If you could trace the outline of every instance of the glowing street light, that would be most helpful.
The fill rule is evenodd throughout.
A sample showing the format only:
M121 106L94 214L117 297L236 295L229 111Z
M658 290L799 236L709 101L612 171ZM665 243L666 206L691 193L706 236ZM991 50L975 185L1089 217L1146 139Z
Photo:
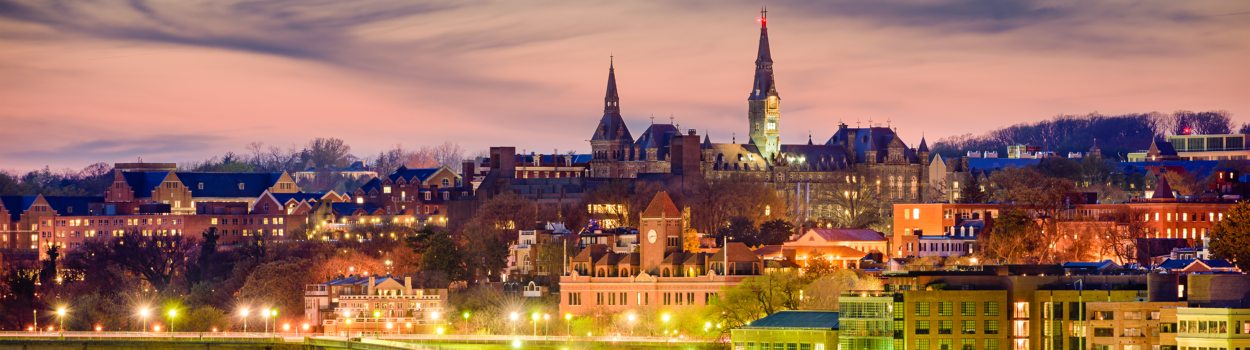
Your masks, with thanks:
M533 336L537 336L537 324L541 316L538 312L533 312L531 315L531 319L533 327Z
M574 316L570 313L565 313L564 318L566 322L566 335L570 336L571 337L572 336L571 327L571 322Z
M62 336L64 332L64 319L66 315L67 312L65 307L59 307L56 311L57 317L58 315L59 325L59 329L60 329Z
M627 314L626 318L628 322L630 330L630 336L634 335L634 327L637 321L637 317L635 313L631 312Z
M169 332L173 333L174 331L174 325L175 319L177 315L177 310L175 309L171 309L167 312L169 319Z
M150 315L151 311L148 307L141 307L138 311L139 316L140 316L143 321L143 330L146 331L148 330L148 324L147 320Z
M247 331L247 323L248 317L250 313L250 309L246 307L240 309L239 314L243 321L243 332L246 333Z
M519 320L520 316L518 312L514 311L509 314L510 325L512 330L511 333L515 334L516 332L516 322Z

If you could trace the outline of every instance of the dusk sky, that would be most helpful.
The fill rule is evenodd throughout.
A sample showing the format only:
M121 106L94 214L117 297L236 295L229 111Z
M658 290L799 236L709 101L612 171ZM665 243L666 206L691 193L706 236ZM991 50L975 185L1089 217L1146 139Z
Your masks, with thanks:
M747 102L759 32L759 1L497 1L116 1L0 0L0 165L0 169L22 171L45 166L76 169L98 161L188 162L243 149L253 140L286 147L323 135L345 139L362 158L398 144L413 148L453 140L473 154L490 146L510 145L521 151L589 152L589 139L601 114L609 56L614 54L623 115L636 136L648 125L650 116L707 132L718 142L728 142L734 133L745 143ZM809 130L818 143L830 138L840 120L849 124L891 121L908 143L970 133L1067 114L1228 110L1238 125L1250 117L1250 1L983 1L975 0L875 1L771 1L766 1L777 83L782 100L782 142L805 143Z

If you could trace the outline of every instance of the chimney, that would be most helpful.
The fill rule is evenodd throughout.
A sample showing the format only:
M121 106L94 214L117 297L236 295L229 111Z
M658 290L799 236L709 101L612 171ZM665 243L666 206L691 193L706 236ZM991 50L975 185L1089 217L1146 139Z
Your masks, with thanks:
M405 291L405 295L411 295L413 294L412 279L410 276L405 276L404 279L404 284L406 289Z
M670 172L677 175L692 175L700 173L700 147L699 138L692 128L686 135L675 134L670 141Z
M473 160L467 160L462 163L462 182L461 186L466 190L471 191L472 189L472 183L474 176L476 172L476 168L475 164Z
M496 171L500 178L515 178L516 156L515 147L491 147L490 151L491 155L491 163L492 171Z
M375 277L371 276L368 279L368 284L366 287L366 291L367 295L374 295L375 285Z

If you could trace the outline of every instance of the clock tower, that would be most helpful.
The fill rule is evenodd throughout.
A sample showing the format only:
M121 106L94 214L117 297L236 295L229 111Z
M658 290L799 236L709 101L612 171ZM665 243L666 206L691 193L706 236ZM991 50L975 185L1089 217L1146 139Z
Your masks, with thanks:
M779 126L780 120L780 98L774 82L773 63L768 37L766 10L763 10L759 19L761 28L753 85L748 98L748 117L750 142L756 146L762 156L771 161L775 159L780 152Z
M639 234L641 270L651 274L657 274L658 269L663 260L668 253L681 250L682 215L668 194L661 190L655 196L640 216Z

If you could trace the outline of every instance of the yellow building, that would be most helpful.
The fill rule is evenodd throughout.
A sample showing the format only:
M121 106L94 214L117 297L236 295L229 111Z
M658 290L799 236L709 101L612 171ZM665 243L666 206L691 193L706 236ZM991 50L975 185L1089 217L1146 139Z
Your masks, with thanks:
M1090 338L1088 320L1088 302L1131 302L1145 299L1145 291L1139 290L1084 290L1078 287L1077 289L1049 290L1038 290L1033 293L1033 309L1041 311L1033 315L1030 340L1033 349L1049 350L1086 349Z
M903 338L907 349L926 350L971 350L975 349L992 350L1004 350L1011 349L1009 338L1009 317L1008 295L1006 290L922 290L903 292L903 303L905 310L903 329Z
M1166 328L1172 327L1175 323L1175 308L1186 306L1185 302L1149 302L1134 301L1130 302L1090 302L1086 303L1089 334L1088 349L1095 350L1147 350L1162 346L1161 336ZM1171 309L1171 320L1165 320L1163 309Z
M1239 350L1250 349L1250 309L1214 308L1191 308L1186 307L1177 309L1177 319L1176 350Z

